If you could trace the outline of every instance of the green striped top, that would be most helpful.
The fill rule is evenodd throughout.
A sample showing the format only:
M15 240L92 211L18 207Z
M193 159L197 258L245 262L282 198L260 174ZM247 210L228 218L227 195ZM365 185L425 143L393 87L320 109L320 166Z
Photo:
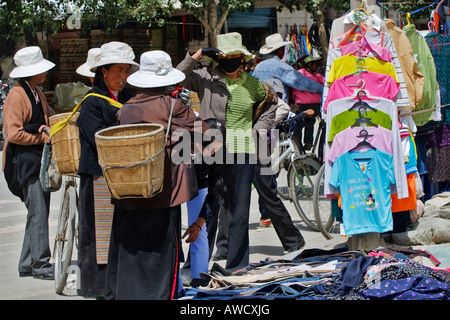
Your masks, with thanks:
M264 88L258 79L242 71L239 79L230 79L226 76L224 76L227 86L229 96L227 105L226 116L227 129L226 140L227 148L230 153L246 153L255 154L255 144L252 135L252 127L253 105L264 100L266 93Z

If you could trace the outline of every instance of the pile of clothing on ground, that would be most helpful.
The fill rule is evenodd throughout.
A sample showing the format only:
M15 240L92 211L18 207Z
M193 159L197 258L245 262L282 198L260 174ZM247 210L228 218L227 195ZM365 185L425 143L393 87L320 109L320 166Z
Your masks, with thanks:
M215 263L210 273L201 275L201 279L192 283L192 287L183 290L180 300L216 300L261 299L269 300L284 299L313 300L425 300L429 299L444 300L450 299L450 267L441 264L437 257L428 250L408 248L380 248L370 251L349 251L347 246L341 244L330 250L316 249L305 249L294 258L288 260L267 258L263 261L251 264L231 275ZM445 258L450 252L450 245L441 245Z
M420 211L418 218L411 221L412 223L407 227L406 231L392 234L392 241L397 244L403 246L432 245L430 244L449 243L450 241L450 192L446 191L435 195L430 199L425 202L423 210L422 209L423 215Z

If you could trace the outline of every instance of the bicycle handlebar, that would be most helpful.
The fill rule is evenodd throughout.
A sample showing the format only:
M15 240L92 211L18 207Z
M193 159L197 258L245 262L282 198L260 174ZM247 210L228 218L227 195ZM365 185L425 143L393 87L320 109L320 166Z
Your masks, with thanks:
M302 113L298 114L292 117L287 119L283 119L280 123L280 125L286 125L293 121L294 120L302 119L307 117L309 116L305 113Z

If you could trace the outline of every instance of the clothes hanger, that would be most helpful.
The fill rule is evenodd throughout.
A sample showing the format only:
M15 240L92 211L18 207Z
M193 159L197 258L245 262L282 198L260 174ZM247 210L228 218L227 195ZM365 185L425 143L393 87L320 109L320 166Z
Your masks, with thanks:
M376 127L378 127L379 126L375 124L370 121L372 119L370 118L366 118L363 113L362 111L365 110L364 106L360 106L358 110L359 117L351 127L353 128L354 127L362 125L370 125Z
M366 91L362 89L360 89L359 91L358 89L356 96L358 99L358 101L354 104L352 106L349 110L354 110L359 107L358 111L359 110L361 110L363 108L368 109L373 111L377 111L378 110L374 108L361 99L361 94L367 95ZM365 81L362 79L361 79L361 80ZM360 116L361 118L361 113Z
M376 151L376 147L375 147L369 142L367 140L368 137L374 135L369 135L368 131L366 129L362 129L359 134L358 137L364 137L364 140L360 142L353 148L349 150L351 152L356 150L359 148L363 147L367 147L370 149L375 149ZM363 132L364 134L364 135L362 134Z
M353 87L359 87L360 91L361 89L362 91L365 86L365 80L361 78L359 79L358 79L356 84L349 84L346 86Z
M356 14L356 12L360 12L365 15L370 16L371 16L373 15L369 13L365 10L364 5L364 0L362 0L360 6L354 10ZM356 17L356 16L355 14L355 19Z

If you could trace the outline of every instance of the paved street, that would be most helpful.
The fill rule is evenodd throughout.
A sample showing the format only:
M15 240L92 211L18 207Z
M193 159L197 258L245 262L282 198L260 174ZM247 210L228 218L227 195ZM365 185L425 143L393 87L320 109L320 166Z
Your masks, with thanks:
M74 283L61 295L56 295L54 288L54 281L38 280L31 277L22 278L18 276L17 266L19 259L25 227L27 211L23 203L9 192L5 182L3 172L0 176L0 300L84 300L85 298L76 295L76 286L74 278L68 278ZM250 262L256 262L269 257L283 257L283 248L273 228L263 228L259 227L258 195L253 189L250 219ZM337 234L330 240L326 240L320 232L310 231L301 221L292 204L284 201L296 225L301 231L306 240L306 248L321 248L326 249L331 248L338 243L346 241ZM55 236L61 193L57 192L52 194L51 207L49 220L50 232L50 246L53 253L53 240ZM185 208L183 205L183 226L186 227L187 222ZM188 246L184 243L184 252L187 253ZM76 251L73 259L76 264ZM284 256L288 258L296 253ZM224 260L218 263L224 265Z

